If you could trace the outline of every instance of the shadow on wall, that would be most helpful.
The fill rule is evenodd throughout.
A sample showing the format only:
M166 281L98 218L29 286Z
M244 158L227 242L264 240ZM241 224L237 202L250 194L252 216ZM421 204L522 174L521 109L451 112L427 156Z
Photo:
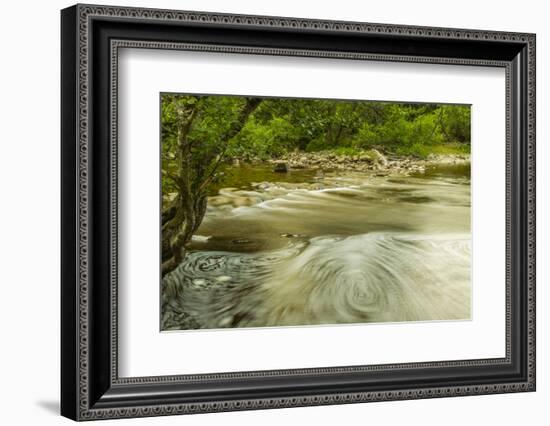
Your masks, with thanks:
M60 408L59 401L55 400L56 401L50 400L48 401L37 401L36 404L38 406L51 414L58 415L60 414Z

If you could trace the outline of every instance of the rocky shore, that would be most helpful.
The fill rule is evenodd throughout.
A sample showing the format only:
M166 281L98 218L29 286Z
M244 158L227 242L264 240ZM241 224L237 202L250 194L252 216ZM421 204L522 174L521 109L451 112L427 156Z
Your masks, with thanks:
M470 163L470 154L437 155L432 154L425 159L409 157L385 155L374 149L356 154L338 154L328 151L314 152L310 153L302 152L289 153L277 160L270 160L274 171L283 173L295 169L315 169L323 171L346 170L370 172L374 172L379 175L396 174L423 173L428 166L443 165L464 165Z
M251 165L269 165L272 171L281 174L281 179L276 180L280 186L284 186L286 181L284 175L293 171L314 171L317 176L315 184L302 183L303 186L312 185L312 189L317 189L326 172L342 172L346 171L367 173L373 176L408 176L412 174L424 173L428 167L466 165L470 165L470 154L449 154L441 155L432 154L425 159L421 159L409 156L401 156L385 155L374 149L356 154L337 154L331 151L309 152L294 152L286 154L279 158L266 161L256 160L245 161L234 157L230 163L235 167L246 164ZM222 194L209 197L209 205L215 206L225 204L227 197ZM168 205L177 196L176 192L163 195L163 205ZM234 207L255 204L251 201L240 199L234 203ZM255 182L261 190L270 185L270 182L259 181ZM237 188L224 187L223 191L227 192ZM296 187L294 183L289 186Z

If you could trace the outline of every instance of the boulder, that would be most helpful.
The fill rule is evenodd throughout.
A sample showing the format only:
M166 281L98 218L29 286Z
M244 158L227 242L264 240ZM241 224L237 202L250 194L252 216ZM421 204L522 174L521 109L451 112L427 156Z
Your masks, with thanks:
M294 162L294 161L289 165L294 169L302 169L306 168L306 165L304 163L298 162Z
M377 163L383 166L386 166L388 162L388 161L385 156L375 149L373 149L370 151L372 154L373 160Z
M280 161L275 163L273 171L279 173L287 173L289 169L289 168L286 162L285 162Z
M358 155L357 158L358 161L367 162L373 162L374 157L370 154L370 153L366 152Z

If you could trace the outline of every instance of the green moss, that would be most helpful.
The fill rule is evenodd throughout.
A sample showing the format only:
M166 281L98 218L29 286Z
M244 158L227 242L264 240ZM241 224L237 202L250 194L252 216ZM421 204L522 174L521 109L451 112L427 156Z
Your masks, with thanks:
M334 153L339 156L355 156L359 155L363 153L363 151L357 148L351 147L338 147L333 150Z

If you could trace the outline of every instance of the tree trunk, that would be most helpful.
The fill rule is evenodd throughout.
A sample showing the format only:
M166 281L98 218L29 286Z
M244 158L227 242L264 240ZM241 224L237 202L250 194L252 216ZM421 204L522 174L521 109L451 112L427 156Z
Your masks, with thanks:
M183 259L185 255L185 246L190 240L201 224L206 212L207 200L206 194L199 194L196 198L191 196L184 199L184 197L177 197L178 202L175 208L171 209L167 214L173 213L173 217L164 224L162 228L162 276L174 269Z
M201 176L192 176L193 169L191 146L186 137L191 129L193 121L196 115L197 104L193 104L191 111L179 110L178 115L178 156L179 170L178 175L175 179L179 189L177 198L162 213L162 277L170 272L180 264L186 253L185 247L201 224L206 212L207 202L207 193L208 185L214 178L218 167L224 158L225 146L220 147L220 152L209 167L204 168ZM257 98L249 98L234 124L223 137L225 145L241 130L250 114L257 108L261 101Z

